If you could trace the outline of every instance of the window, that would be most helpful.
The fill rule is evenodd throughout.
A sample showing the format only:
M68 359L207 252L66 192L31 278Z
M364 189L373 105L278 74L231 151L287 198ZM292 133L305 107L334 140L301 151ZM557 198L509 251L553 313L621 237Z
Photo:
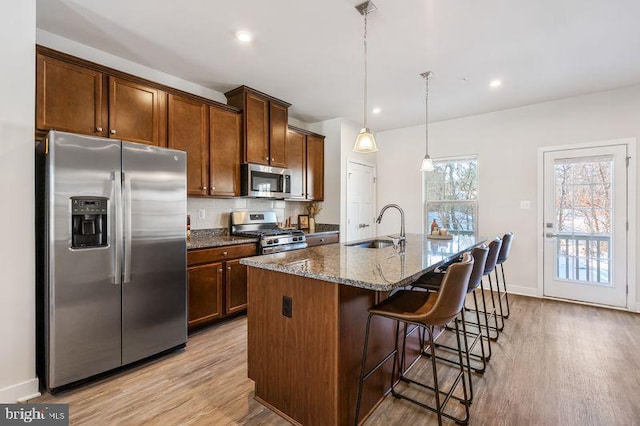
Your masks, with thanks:
M434 172L424 172L424 210L425 230L429 230L434 218L439 227L443 227L454 233L475 235L477 230L478 202L478 164L477 157L465 157L463 158L447 158L434 161Z

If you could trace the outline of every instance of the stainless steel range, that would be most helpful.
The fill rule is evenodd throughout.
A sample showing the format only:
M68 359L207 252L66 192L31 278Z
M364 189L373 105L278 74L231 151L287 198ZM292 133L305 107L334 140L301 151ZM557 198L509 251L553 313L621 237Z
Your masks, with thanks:
M287 230L278 228L276 212L272 211L257 212L237 211L231 213L230 218L231 234L245 236L259 237L258 248L258 254L268 254L305 248L307 247L306 238L303 232L299 230Z

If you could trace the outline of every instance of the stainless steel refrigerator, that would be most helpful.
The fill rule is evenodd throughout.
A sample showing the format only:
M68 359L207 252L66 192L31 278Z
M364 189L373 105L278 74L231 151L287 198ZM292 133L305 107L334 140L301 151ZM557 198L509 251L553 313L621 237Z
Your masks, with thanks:
M42 289L42 359L47 388L55 389L183 345L187 339L186 295L186 156L184 152L117 140L51 131L43 145L44 180L42 212L44 217Z

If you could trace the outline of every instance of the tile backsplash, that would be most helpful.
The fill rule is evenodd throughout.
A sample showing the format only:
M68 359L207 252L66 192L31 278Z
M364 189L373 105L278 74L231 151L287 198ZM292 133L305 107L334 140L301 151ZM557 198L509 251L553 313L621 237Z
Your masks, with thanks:
M188 197L187 204L187 212L191 217L191 229L228 228L229 224L229 213L236 210L254 210L258 211L271 210L275 211L277 215L278 221L284 223L289 216L291 219L292 223L297 223L297 216L300 214L306 214L306 202L301 202L277 200L246 198L232 198L228 199L218 198L210 198ZM199 213L202 209L204 212L204 219L200 219Z

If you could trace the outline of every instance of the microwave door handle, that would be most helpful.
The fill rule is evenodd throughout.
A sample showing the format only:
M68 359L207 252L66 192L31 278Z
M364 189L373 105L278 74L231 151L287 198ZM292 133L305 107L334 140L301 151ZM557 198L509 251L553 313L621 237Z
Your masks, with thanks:
M122 172L123 188L123 214L124 218L123 222L124 234L123 236L124 240L124 251L123 274L122 284L131 283L131 256L132 238L131 223L132 219L131 206L131 178L124 172Z
M112 283L116 285L122 284L122 209L120 208L122 200L122 184L120 171L111 171L111 196L109 212L110 218L109 231L111 240L113 260L112 273L113 271Z

